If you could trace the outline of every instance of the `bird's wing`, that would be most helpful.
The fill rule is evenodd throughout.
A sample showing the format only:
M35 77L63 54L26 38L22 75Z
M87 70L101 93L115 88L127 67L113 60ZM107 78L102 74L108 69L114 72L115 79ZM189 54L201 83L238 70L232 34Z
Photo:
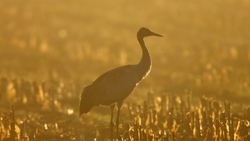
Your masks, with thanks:
M105 73L96 79L90 86L92 90L93 94L95 98L95 105L109 105L118 101L123 100L133 91L139 81L140 81L136 75L134 71L134 66L132 65L127 65L109 71Z

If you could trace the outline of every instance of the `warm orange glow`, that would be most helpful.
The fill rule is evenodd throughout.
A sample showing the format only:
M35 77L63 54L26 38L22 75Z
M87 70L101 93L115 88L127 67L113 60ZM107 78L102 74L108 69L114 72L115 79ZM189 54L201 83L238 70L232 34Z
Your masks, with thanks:
M207 1L197 0L165 0L147 1L143 0L129 1L123 1L107 0L103 1L69 0L27 0L23 1L17 0L0 0L0 129L6 129L6 136L11 136L10 126L14 125L21 130L27 126L28 132L36 135L39 131L47 135L53 129L53 135L59 134L63 138L70 134L75 140L89 140L80 132L86 132L94 136L96 140L109 138L99 131L107 132L106 125L109 121L109 108L96 108L90 114L80 118L77 116L79 103L79 93L82 87L91 83L99 76L108 70L122 65L138 63L141 56L141 51L136 39L136 34L140 27L147 27L158 33L163 35L163 38L146 38L145 42L152 58L152 68L150 74L124 102L124 107L131 110L131 115L135 115L134 119L130 121L127 110L120 112L124 115L120 122L140 125L146 122L146 126L161 124L164 130L156 131L170 137L168 127L170 122L168 118L162 124L157 121L144 121L138 115L142 114L140 107L147 98L147 93L153 92L152 102L155 111L151 110L147 116L155 119L162 118L152 112L160 113L163 106L167 112L162 115L169 117L184 104L186 96L192 96L189 112L197 111L200 118L202 109L198 99L204 95L222 102L226 100L232 102L235 109L230 112L249 114L249 111L242 111L243 106L249 106L250 90L250 4L247 0L211 0ZM21 122L12 124L6 111L12 104L16 110L16 120ZM176 96L172 99L167 96L165 102L171 105L174 100L176 108L171 111L171 107L160 105L164 101L161 96L166 94ZM198 117L192 122L198 122L193 124L200 127L192 129L195 134L205 129ZM249 119L242 120L234 119L235 125L250 127ZM73 121L74 126L86 126L80 131L64 126ZM171 132L181 130L177 121L173 121ZM211 114L214 127L216 120L215 112ZM135 105L126 107L126 102L136 103ZM229 130L229 122L222 125ZM17 138L28 137L27 132ZM0 141L5 137L0 132ZM199 134L204 135L205 131ZM220 110L219 114L224 113Z

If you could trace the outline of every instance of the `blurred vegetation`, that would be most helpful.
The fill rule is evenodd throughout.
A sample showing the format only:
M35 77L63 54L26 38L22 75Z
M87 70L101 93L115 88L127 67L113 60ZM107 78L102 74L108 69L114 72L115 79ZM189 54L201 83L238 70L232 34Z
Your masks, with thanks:
M139 86L126 101L143 103L147 96L146 93L153 92L157 97L163 94L184 95L192 95L195 104L199 103L199 98L203 95L221 100L228 100L240 108L244 105L249 105L250 91L250 2L246 0L219 0L201 1L193 0L189 1L183 0L174 1L168 0L145 1L141 0L133 1L117 1L111 0L105 1L55 0L51 1L47 0L33 1L5 0L0 2L0 77L8 80L8 93L15 93L14 80L20 83L26 81L30 83L36 82L40 90L40 96L36 97L39 107L50 109L43 106L52 102L57 112L64 111L68 115L68 109L72 109L77 114L78 93L83 86L89 84L102 73L108 70L121 65L138 62L142 53L136 40L136 33L140 27L144 26L164 36L164 38L151 38L145 39L152 58L153 66L150 75ZM24 100L17 100L14 94L0 100L0 106L4 109L12 104L17 105L21 111ZM96 120L101 121L99 112L105 115L105 121L109 121L109 107L104 110L96 108L83 119L88 119L90 125L94 124L89 118L94 116ZM26 104L27 111L32 110L35 114L38 109ZM45 103L41 97L50 99ZM42 83L47 84L42 92ZM59 101L56 105L53 101Z

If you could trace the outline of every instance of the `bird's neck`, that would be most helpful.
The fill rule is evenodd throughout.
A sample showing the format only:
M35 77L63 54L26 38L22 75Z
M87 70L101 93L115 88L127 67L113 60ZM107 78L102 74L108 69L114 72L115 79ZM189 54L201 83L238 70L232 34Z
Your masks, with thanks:
M138 38L138 41L141 47L142 51L142 56L140 61L137 65L137 71L138 75L142 78L141 79L147 76L150 71L151 67L151 60L150 55L145 45L143 38Z

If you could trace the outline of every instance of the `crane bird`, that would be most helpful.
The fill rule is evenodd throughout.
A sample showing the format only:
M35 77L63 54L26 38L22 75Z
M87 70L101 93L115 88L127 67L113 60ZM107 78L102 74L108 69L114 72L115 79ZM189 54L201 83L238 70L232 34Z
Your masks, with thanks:
M79 116L80 116L84 113L88 113L94 105L95 106L102 105L111 107L111 119L110 123L111 131L111 140L113 140L113 125L114 127L113 118L113 112L116 103L118 108L116 120L117 138L118 136L118 130L120 110L122 105L125 98L129 96L142 79L144 79L149 73L151 69L151 60L150 55L145 45L143 38L149 36L156 36L163 37L156 33L155 33L144 27L139 29L137 35L137 39L141 47L142 51L142 56L138 64L122 66L108 71L100 76L91 84L83 88L80 95Z

